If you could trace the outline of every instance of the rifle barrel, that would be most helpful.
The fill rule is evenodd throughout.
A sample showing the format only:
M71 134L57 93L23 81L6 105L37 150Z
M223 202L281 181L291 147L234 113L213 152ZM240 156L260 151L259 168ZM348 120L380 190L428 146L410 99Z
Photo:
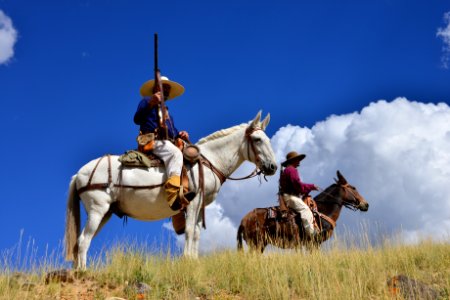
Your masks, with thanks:
M156 32L154 35L154 64L155 70L158 70L159 72L158 63L158 35Z
M159 127L159 133L158 131L159 138L164 140L168 138L168 129L165 122L165 117L167 113L167 109L165 105L165 100L163 86L162 84L160 71L158 67L158 36L156 32L154 35L154 61L155 83L153 93L160 92L162 97L160 105L158 105Z

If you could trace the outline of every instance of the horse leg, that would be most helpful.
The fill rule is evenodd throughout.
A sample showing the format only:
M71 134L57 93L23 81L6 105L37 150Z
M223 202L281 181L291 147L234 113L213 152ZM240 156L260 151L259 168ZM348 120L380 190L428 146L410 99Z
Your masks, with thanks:
M80 235L78 239L78 256L76 262L76 268L78 269L85 270L86 268L87 252L93 237L100 230L100 225L103 226L109 218L110 216L106 218L104 222L102 222L107 214L109 210L110 206L110 196L104 192L95 191L94 193L90 194L88 199L82 201L88 214L87 220L85 226Z
M260 249L261 254L264 252L265 248L267 245L265 242L261 242L259 246L259 251Z
M249 253L263 253L267 244L262 241L259 241L255 242L251 242L246 245L248 245Z
M109 221L112 215L113 214L111 210L109 210L104 216L101 221L94 235L94 237L97 236L97 235L101 230L105 224Z
M194 227L193 240L192 251L193 249L193 258L198 258L199 248L200 239L201 229L203 222L203 218L201 214L200 213L197 219L197 222Z
M316 241L309 241L306 243L306 247L307 251L311 254L314 253L314 252L319 250L320 244Z
M200 202L200 198L198 195L189 205L187 208L185 235L184 256L187 257L198 258L198 246L197 244L200 236L199 219L200 211L201 207Z

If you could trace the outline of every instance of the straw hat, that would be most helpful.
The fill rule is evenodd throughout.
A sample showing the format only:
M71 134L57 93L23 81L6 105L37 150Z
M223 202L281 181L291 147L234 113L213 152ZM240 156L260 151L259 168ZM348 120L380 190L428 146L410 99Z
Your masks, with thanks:
M172 99L181 95L184 93L184 87L180 84L176 82L170 80L166 77L165 76L161 76L161 80L162 84L166 84L171 86L169 97L168 95L167 100ZM150 97L150 96L154 95L153 90L155 84L155 80L153 79L146 82L141 86L140 91L141 96L145 97L146 96Z
M286 161L280 164L285 167L293 162L298 160L299 162L305 158L307 156L304 154L299 154L295 151L290 151L286 156Z

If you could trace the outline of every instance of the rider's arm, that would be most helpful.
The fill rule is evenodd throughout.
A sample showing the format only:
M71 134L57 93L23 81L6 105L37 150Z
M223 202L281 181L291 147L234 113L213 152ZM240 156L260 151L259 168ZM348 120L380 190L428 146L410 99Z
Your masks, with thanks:
M316 186L314 184L306 183L305 183L300 180L300 176L298 175L301 188L301 194L306 195L308 195L311 191L316 190L317 190Z
M149 106L149 99L147 98L145 98L141 100L137 108L136 112L134 116L134 123L138 125L142 125L146 120L146 118L149 113L149 112L151 109Z
M186 141L189 140L189 136L187 132L188 131L178 131L178 130L175 126L175 124L172 115L169 115L170 119L170 123L172 124L172 129L168 129L172 131L172 136L175 138L180 138Z
M316 190L315 184L303 183L301 180L298 172L297 169L291 167L290 169L289 167L285 170L288 171L290 176L292 186L296 194L300 194L305 195L309 194L312 190Z

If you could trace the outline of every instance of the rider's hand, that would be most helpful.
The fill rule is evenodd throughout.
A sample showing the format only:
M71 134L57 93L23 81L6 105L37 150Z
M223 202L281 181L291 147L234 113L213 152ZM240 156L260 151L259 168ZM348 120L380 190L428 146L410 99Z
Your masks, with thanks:
M150 107L154 107L160 104L161 102L162 96L161 98L161 94L162 93L158 92L154 94L153 95L149 102Z
M187 132L185 131L180 131L179 133L179 137L184 140L188 140L189 138L189 136Z

